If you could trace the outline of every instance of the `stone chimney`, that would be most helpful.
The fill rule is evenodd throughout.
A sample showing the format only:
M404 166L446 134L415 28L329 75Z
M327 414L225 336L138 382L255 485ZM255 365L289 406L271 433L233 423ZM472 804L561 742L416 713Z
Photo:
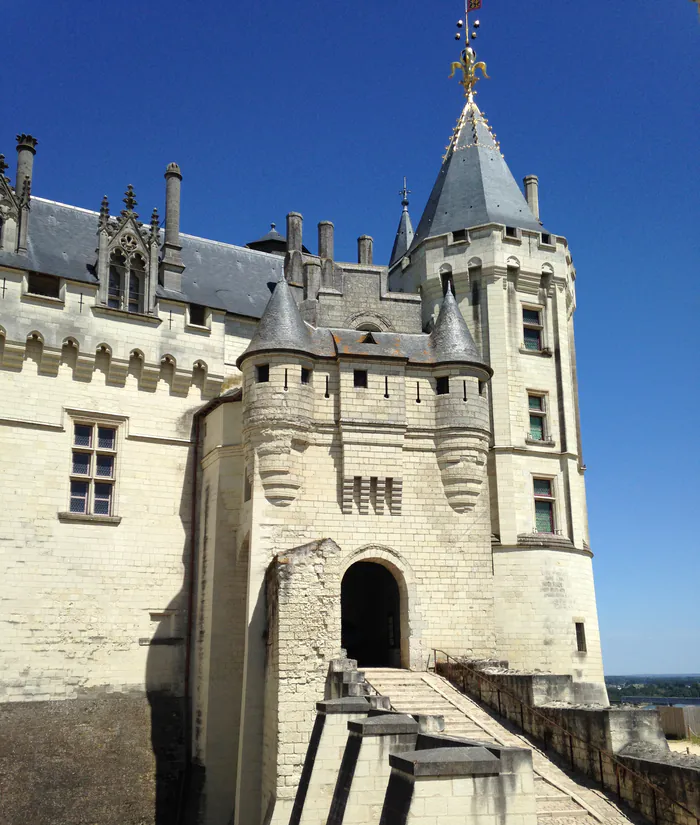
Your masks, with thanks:
M539 220L539 186L538 177L535 175L528 175L523 180L525 188L525 196L529 207L535 217Z
M303 216L295 212L290 212L287 216L287 253L285 257L285 264L284 268L286 280L291 284L302 286L304 278L303 272L302 232L303 220Z
M36 152L37 139L24 133L16 136L18 156L15 189L20 208L17 247L18 254L26 254L28 246L28 229L34 156Z
M31 188L34 157L36 152L37 139L24 133L16 136L18 153L15 189L18 198L22 198L25 185L25 181L28 181L28 186L30 190Z
M334 259L334 224L329 221L321 221L318 225L318 254L321 259Z
M363 235L358 238L358 264L373 265L373 238L367 235Z
M180 209L182 173L177 163L169 163L164 174L166 182L166 200L165 233L161 266L161 277L164 288L175 291L180 292L182 284L182 273L185 267L182 262L180 236Z

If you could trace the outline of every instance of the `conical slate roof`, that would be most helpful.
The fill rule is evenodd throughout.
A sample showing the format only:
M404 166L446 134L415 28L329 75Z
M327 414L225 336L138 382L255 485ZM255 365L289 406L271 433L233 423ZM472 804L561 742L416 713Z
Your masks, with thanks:
M502 154L499 146L487 122L471 96L463 110L453 135L441 168L411 245L412 249L429 237L489 223L497 223L542 232L542 227L531 211Z
M479 366L492 375L491 367L483 360L480 354L452 292L449 287L443 299L442 305L435 326L430 334L435 363L464 362Z
M403 201L403 208L392 251L389 266L391 267L405 255L410 247L414 237L414 231L408 209L408 201Z
M236 362L239 367L243 360L253 353L267 351L291 351L310 354L313 350L313 342L310 329L302 319L293 295L286 280L282 278L276 285L249 345Z

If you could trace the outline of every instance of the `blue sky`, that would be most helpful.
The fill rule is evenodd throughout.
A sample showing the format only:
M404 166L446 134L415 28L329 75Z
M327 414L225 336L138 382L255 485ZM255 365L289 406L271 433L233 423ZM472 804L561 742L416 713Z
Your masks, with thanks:
M577 344L590 523L606 669L610 673L700 672L698 525L690 516L700 510L698 475L698 309L699 213L697 63L700 29L696 6L688 0L588 3L484 0L478 46L492 79L480 83L479 102L493 126L514 176L539 174L542 217L548 228L569 238L578 272ZM116 210L127 182L134 184L143 217L163 205L165 165L175 159L184 170L182 229L240 245L263 235L272 220L282 226L287 211L302 211L312 247L318 219L335 221L337 257L352 261L358 234L374 235L376 261L387 260L400 211L398 192L403 175L408 175L413 219L416 224L439 168L442 152L460 110L460 87L446 77L459 49L453 38L460 0L334 3L304 0L295 3L156 0L146 3L37 0L32 4L3 4L3 93L0 147L13 165L15 132L26 131L39 137L34 193L95 210L106 192Z

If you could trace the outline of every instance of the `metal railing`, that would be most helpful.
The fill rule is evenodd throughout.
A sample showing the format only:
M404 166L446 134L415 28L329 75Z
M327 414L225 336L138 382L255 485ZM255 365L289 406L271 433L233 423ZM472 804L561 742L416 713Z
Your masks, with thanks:
M672 822L684 822L688 819L700 825L700 817L688 807L672 798L668 793L645 776L626 765L610 751L596 745L572 732L543 712L525 702L513 692L503 687L486 674L438 649L433 649L434 671L440 673L438 655L444 656L445 676L458 690L460 680L454 678L455 670L461 673L461 692L467 695L467 674L477 682L478 701L490 705L484 698L482 685L486 685L491 693L495 694L498 713L519 725L522 732L540 738L532 731L528 731L525 725L526 713L533 719L539 719L546 727L542 738L545 752L554 738L547 735L547 727L560 734L563 748L568 745L568 757L572 769L577 767L574 751L574 742L579 743L598 764L598 776L592 766L593 760L586 760L591 769L583 771L604 788L614 788L605 778L604 761L613 769L615 780L614 789L619 799L626 802L646 816L644 809L634 804L635 799L622 795L623 785L626 777L631 777L650 793L653 822L658 825L662 820L659 814L659 802L663 800L674 809L682 812L683 816L673 818ZM519 710L519 720L503 712L503 697L510 699ZM563 754L554 747L555 752Z

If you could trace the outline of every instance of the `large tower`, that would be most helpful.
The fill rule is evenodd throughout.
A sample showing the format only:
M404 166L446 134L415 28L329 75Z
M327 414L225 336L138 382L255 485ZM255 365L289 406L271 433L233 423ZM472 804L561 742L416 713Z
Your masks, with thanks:
M576 276L566 238L546 230L539 219L537 177L525 178L526 198L513 178L489 123L474 100L478 73L486 74L486 64L477 62L475 50L467 44L453 70L460 70L466 99L426 207L406 253L391 260L389 282L392 290L421 293L424 329L432 329L443 294L452 289L482 356L494 369L489 400L493 435L488 461L496 604L496 633L499 652L516 669L570 673L589 698L606 702L588 533L583 465L581 449L573 324Z

